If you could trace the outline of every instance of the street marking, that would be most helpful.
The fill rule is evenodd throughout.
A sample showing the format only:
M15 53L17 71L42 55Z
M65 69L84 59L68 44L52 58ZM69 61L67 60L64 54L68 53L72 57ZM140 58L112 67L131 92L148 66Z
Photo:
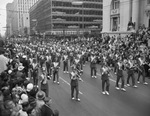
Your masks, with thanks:
M70 83L69 83L61 77L59 77L60 79L68 85L70 86ZM79 93L80 94L82 95L83 94L80 90Z

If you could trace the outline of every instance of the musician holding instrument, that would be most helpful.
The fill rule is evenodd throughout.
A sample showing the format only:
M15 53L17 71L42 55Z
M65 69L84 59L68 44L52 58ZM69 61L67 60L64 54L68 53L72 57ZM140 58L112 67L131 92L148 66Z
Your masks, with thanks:
M109 76L110 69L105 62L102 67L102 72L101 76L102 82L102 94L110 95L109 94L109 89L110 83L109 82L109 78L110 74ZM105 89L105 83L106 85L106 92Z
M63 69L64 73L69 73L68 70L68 57L67 53L64 53L63 60Z
M56 56L54 61L53 64L52 68L53 72L53 82L59 84L59 60L57 56Z
M97 78L96 73L97 73L96 64L97 64L96 57L94 54L95 53L92 53L90 59L91 64L90 62L91 72L91 77L93 78Z
M137 88L137 84L136 86L135 81L134 73L135 69L136 69L135 64L133 57L134 56L130 56L128 62L128 66L126 67L127 69L127 76L128 74L127 81L127 86L130 86L129 81L131 77L132 80L132 86L135 88Z
M120 89L119 86L119 82L120 78L122 82L121 85L121 89L122 91L126 91L126 89L124 87L124 82L125 82L124 78L123 69L124 65L122 60L120 58L118 62L117 61L116 73L117 77L116 84L116 89L119 90Z
M73 100L77 99L75 100L80 101L79 96L78 98L79 92L79 82L78 81L80 77L80 74L79 76L75 66L72 67L72 72L70 72L70 76L71 82L70 81L71 89L71 99ZM74 98L74 90L76 90L76 95Z
M142 56L138 58L139 63L138 61L139 64L139 66L138 70L139 68L138 72L138 76L137 83L140 83L140 80L139 82L141 75L143 78L143 84L147 85L148 84L145 80L146 74L145 70L144 65L146 62L144 60L144 56L143 58Z

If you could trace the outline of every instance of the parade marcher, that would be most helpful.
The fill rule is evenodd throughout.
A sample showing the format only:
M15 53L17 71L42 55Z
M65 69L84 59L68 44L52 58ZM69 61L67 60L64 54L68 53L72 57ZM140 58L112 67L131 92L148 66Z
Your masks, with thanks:
M72 66L74 61L74 56L73 52L70 52L69 56L70 66Z
M133 57L132 55L128 61L127 72L128 77L127 78L127 86L130 86L129 81L130 78L132 78L132 86L136 88L137 88L136 84L135 83L134 70L135 72L135 66L133 58Z
M59 84L59 60L57 56L56 56L54 61L53 64L52 71L53 69L53 82Z
M80 73L83 73L83 61L81 53L80 52L77 56L79 60L80 68Z
M75 66L72 67L72 72L70 74L71 84L70 82L71 88L71 98L72 100L77 99L75 100L80 101L79 96L78 98L79 92L79 84L78 80L80 77L77 72ZM76 90L76 95L74 98L74 90ZM75 99L75 97L76 97L76 98Z
M62 60L63 60L63 69L64 73L69 73L68 70L68 56L65 52Z
M105 94L109 95L109 85L110 87L109 78L109 71L110 71L108 67L107 67L105 63L102 68L102 72L101 76L102 82L102 94ZM105 89L105 83L106 85L106 92Z
M139 79L140 81L140 76L144 77L143 78L143 84L147 85L148 84L145 80L146 72L145 71L144 64L145 62L143 57L139 57L141 58L138 58L139 62L138 72L138 76L137 83L140 83Z
M120 59L117 64L116 73L117 77L116 84L116 89L119 90L120 89L119 86L119 82L120 78L122 82L121 85L121 89L122 91L126 91L125 87L124 89L124 84L125 80L124 80L123 67L123 63Z
M92 79L93 78L97 78L96 73L97 72L96 65L96 57L92 52L91 58L90 56L90 60L91 74Z
M50 79L52 78L52 59L50 54L49 53L46 57L46 64L47 74L47 78Z

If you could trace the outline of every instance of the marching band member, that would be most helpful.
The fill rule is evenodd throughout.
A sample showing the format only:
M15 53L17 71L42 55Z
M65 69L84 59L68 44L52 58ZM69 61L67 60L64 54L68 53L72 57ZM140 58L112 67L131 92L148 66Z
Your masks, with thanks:
M119 83L118 85L120 78L122 82L121 86L121 90L123 91L127 91L126 90L124 87L124 83L125 79L124 81L123 68L123 63L120 59L117 64L116 73L117 77L116 84L116 89L119 90L120 88L119 87Z
M68 70L68 56L65 52L64 54L63 59L63 67L64 65L63 69L64 73L69 73Z
M73 52L70 52L69 57L70 62L70 66L72 66L74 61L74 57Z
M138 76L137 83L140 83L139 78L140 80L140 76L144 77L143 78L143 84L147 85L148 84L145 80L146 73L144 68L144 64L145 62L143 57L140 57L138 58L139 64Z
M127 73L128 74L127 81L127 86L130 86L129 81L130 78L132 78L132 86L136 88L138 87L135 85L135 81L134 72L135 68L134 63L133 56L130 56L130 59L128 60Z
M80 73L83 73L83 65L82 56L79 52L77 55L77 56L79 60L80 68L79 69Z
M47 54L46 58L46 62L47 74L48 79L51 79L52 75L52 68L51 70L52 64L52 59L50 54Z
M79 92L79 84L78 79L81 77L78 75L78 71L77 73L75 66L72 67L72 72L70 74L71 83L70 81L71 89L71 98L72 100L77 99L75 100L80 101L79 96L78 98ZM74 98L74 90L76 90L76 95ZM76 97L76 98L75 99L75 97Z
M97 78L96 73L96 56L92 53L91 57L90 58L91 64L90 62L91 72L91 77L93 78Z
M76 57L74 60L74 65L78 73L78 75L82 76L81 75L81 71L80 66L81 68L80 64L81 66L79 57Z
M59 64L58 57L56 55L55 60L53 63L53 82L56 83L56 77L57 79L57 84L59 84Z
M106 62L102 67L102 73L101 77L102 81L102 94L106 94L109 95L109 85L110 87L109 78L109 69L106 65ZM105 83L106 85L106 91L105 91L104 87L105 89Z

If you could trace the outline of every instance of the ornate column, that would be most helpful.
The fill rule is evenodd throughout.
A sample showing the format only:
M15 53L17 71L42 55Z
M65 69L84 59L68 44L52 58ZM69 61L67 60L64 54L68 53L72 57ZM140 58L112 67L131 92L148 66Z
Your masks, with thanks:
M138 29L139 25L139 4L140 6L139 0L133 0L133 2L132 6L133 4L132 9L132 22L134 23L135 21L135 29Z

